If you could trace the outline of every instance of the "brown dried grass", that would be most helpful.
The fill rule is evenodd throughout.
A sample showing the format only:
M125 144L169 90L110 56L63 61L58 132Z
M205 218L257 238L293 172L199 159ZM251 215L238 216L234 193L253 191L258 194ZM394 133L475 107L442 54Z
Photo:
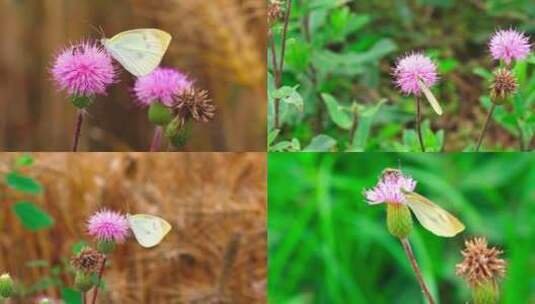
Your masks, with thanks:
M86 218L96 210L103 207L135 213L148 213L164 216L174 228L161 244L153 249L142 249L132 238L111 255L111 266L106 270L105 279L110 292L104 294L100 303L265 303L266 263L266 156L261 153L167 153L163 154L133 153L42 153L36 155L36 164L25 172L42 182L47 191L36 201L56 219L53 229L34 233L24 230L9 208L12 202L21 198L1 185L0 226L0 270L11 272L12 276L28 284L36 281L46 275L49 268L27 268L26 263L33 260L45 260L56 266L71 253L71 246L83 238L87 239L84 229ZM5 173L17 154L3 153L0 157L0 173ZM58 297L58 289L48 288L45 293L49 296ZM72 285L72 276L65 274L61 278ZM27 298L14 303L29 303Z
M93 0L67 0L45 1L8 0L0 2L0 34L9 38L9 42L0 44L0 151L64 151L69 149L75 114L64 94L56 92L48 71L53 55L70 43L89 37L99 38L92 25L103 27L108 36L124 30L141 27L159 27L172 33L174 39L163 64L180 68L198 80L199 85L209 90L218 108L215 122L194 125L193 134L186 151L266 151L266 55L265 0L119 0L115 1ZM121 83L111 89L108 97L100 97L91 109L81 144L81 150L104 151L147 151L152 129L147 120L146 113L133 105L129 90L133 83L132 77L123 71Z

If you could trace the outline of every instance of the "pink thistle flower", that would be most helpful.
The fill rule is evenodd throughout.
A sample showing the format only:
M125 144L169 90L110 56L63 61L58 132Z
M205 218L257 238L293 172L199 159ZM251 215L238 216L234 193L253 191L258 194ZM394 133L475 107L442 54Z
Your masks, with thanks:
M87 225L88 233L92 236L99 240L113 241L118 242L123 242L128 235L129 225L126 216L120 213L104 209L97 212L89 218Z
M512 29L500 30L494 33L490 40L489 45L491 56L496 60L504 60L505 64L510 64L513 59L517 60L521 60L527 57L530 52L530 47L529 38L524 35L525 34Z
M148 106L155 102L160 102L165 105L171 107L176 103L176 97L181 94L187 89L192 88L193 82L186 75L177 70L170 68L158 68L148 75L138 78L133 89L138 102L142 106Z
M368 201L368 204L393 203L394 204L406 204L406 198L404 192L414 192L417 182L409 176L403 174L398 170L386 169L376 187L370 190L365 190L364 195Z
M82 96L105 95L107 87L112 84L117 82L117 70L113 64L112 59L105 50L96 44L88 42L84 42L67 48L58 55L55 59L51 72L55 81L60 89L64 90L71 95Z
M436 66L430 58L419 53L413 53L405 56L398 60L395 68L393 74L395 78L395 83L404 94L409 94L420 95L421 91L419 81L422 81L428 88L437 83L438 77Z

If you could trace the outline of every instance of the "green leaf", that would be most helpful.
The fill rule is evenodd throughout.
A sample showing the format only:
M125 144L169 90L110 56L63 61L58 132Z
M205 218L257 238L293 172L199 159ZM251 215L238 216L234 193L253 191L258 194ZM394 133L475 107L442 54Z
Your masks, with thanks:
M358 123L357 129L354 135L353 139L353 143L350 150L355 152L358 151L364 151L366 146L370 131L375 119L377 113L381 107L386 101L386 99L381 99L376 105L366 108L360 113Z
M279 135L280 131L279 129L274 129L270 131L269 130L268 137L268 146L271 146L273 142L274 142L278 135Z
M33 157L30 155L26 154L16 159L15 164L15 165L17 168L22 167L27 167L32 165L34 161Z
M82 304L82 296L80 292L74 289L70 288L62 288L61 291L63 301L67 304Z
M327 106L328 112L331 118L336 125L343 129L349 130L353 124L352 115L342 107L341 107L336 99L331 95L325 93L321 94L322 98Z
M53 218L47 213L31 202L23 201L15 203L12 207L12 209L23 226L29 230L34 231L46 229L51 227L54 223Z
M298 86L293 87L287 86L283 86L273 92L273 97L280 99L282 103L283 102L290 105L293 105L299 112L303 112L304 108L304 102L302 97L297 91Z
M303 151L308 152L328 152L332 150L335 146L336 144L336 140L335 140L329 136L321 134L313 138L311 142L308 146L303 149Z
M40 194L43 190L42 185L36 180L30 177L28 177L16 172L11 172L6 175L5 180L8 186L9 187L15 190L31 194Z

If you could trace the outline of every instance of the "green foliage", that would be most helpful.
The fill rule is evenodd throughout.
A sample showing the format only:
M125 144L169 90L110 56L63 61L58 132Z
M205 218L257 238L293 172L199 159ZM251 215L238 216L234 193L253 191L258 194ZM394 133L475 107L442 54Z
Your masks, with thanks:
M4 180L8 188L12 189L13 191L26 196L31 196L40 195L43 191L43 187L39 182L39 181L20 172L23 169L29 169L33 163L33 158L29 155L23 155L15 160L12 170L5 175ZM55 220L44 210L40 208L30 199L26 199L15 202L11 207L16 216L24 227L31 231L35 231L52 228Z
M423 275L438 303L465 303L470 301L471 293L465 282L455 275L455 264L460 262L465 239L477 236L487 236L490 245L503 249L508 264L507 275L500 285L500 302L505 304L530 303L535 299L535 270L532 266L535 249L535 228L533 224L535 212L535 155L518 153L486 154L356 153L273 153L269 156L268 173L269 303L371 303L378 304L425 303L409 263L398 240L388 232L386 222L386 205L366 205L362 192L374 186L382 170L387 167L399 167L418 181L417 191L458 217L467 227L461 235L451 238L441 238L432 234L415 221L410 240Z
M271 137L269 151L299 151L318 136L326 135L337 142L329 151L420 151L415 129L416 108L413 96L403 96L393 84L392 69L398 57L412 51L422 51L436 62L441 80L431 89L446 112L439 118L427 103L423 106L423 116L427 123L423 128L426 151L472 151L490 106L489 89L493 68L498 64L492 63L487 48L487 41L497 28L518 27L533 38L535 28L529 20L535 19L535 11L530 0L490 0L478 5L468 5L462 1L423 0L419 1L298 1L294 0L289 24L280 89L275 85L273 76L278 73L272 62L271 46L268 50L269 65L268 91L268 134L277 134L276 138ZM484 150L531 150L535 133L535 55L528 59L516 64L514 72L519 82L519 90L510 103L497 109L491 124L492 133L500 136L486 136ZM279 22L273 26L271 37L277 51L276 56L280 56L283 25ZM292 96L289 103L287 98L280 98L280 126L274 126L275 100L281 89ZM371 118L362 118L356 108L372 109L379 104L383 104Z
M54 220L47 213L31 202L21 201L13 204L12 209L15 214L19 220L25 228L31 231L37 231L50 228L54 224Z
M8 186L12 189L22 192L30 194L40 194L43 190L41 184L36 180L32 178L23 175L17 172L9 172L5 177L5 181Z
M61 291L63 301L67 304L82 304L82 296L80 292L71 288L62 288Z

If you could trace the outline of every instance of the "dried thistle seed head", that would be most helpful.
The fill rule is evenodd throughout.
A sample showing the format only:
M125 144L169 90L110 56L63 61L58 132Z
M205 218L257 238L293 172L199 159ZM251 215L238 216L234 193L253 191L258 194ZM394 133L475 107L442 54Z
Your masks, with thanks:
M267 15L268 17L268 24L270 27L274 24L273 23L281 19L282 19L284 13L283 12L281 2L278 0L270 0L268 6L268 11Z
M515 93L518 85L515 77L509 70L501 68L502 69L497 69L494 73L494 80L491 86L491 95L493 102L498 103L502 103L511 95Z
M85 273L92 273L97 272L104 260L104 255L96 250L89 247L85 247L76 255L71 258L71 264L76 270L81 271Z
M215 115L216 108L213 102L208 95L208 91L195 88L191 88L184 91L178 98L177 106L175 107L178 111L179 115L183 115L184 120L188 113L195 121L203 122L208 122L212 120Z
M473 238L475 239L465 241L465 249L461 253L465 259L462 262L456 265L456 274L466 280L471 287L475 288L489 281L495 281L496 279L504 277L506 270L506 261L498 257L504 252L494 247L488 247L486 238Z

